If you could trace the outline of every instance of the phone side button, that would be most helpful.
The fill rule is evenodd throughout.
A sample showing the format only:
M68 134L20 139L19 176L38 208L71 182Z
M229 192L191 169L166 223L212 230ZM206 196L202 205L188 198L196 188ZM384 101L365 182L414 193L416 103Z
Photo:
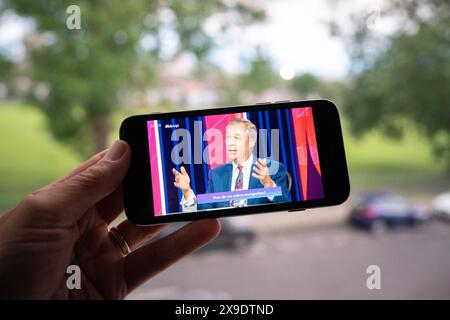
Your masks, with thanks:
M262 105L274 103L270 101L268 102L259 102L254 105Z
M295 212L304 211L307 209L290 209L292 210L288 210L288 212Z

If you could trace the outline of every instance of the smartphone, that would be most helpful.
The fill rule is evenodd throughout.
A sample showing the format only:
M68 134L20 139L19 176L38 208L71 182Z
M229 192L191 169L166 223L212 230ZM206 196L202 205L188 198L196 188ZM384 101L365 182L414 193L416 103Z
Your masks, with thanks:
M123 121L120 128L120 138L129 144L132 152L131 163L123 184L124 207L128 220L137 225L148 225L161 223L282 211L297 211L318 207L342 204L349 197L350 187L341 126L337 107L328 100L261 102L253 105L131 116Z

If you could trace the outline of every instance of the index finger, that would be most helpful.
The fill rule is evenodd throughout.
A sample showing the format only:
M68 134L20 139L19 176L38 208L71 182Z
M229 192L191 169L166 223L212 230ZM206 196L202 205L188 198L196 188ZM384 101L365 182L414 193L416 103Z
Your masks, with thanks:
M258 158L260 159L257 160L260 165L264 167L268 166L267 165L267 163L265 159Z
M184 166L181 166L180 170L183 175L188 175L186 169L185 170Z

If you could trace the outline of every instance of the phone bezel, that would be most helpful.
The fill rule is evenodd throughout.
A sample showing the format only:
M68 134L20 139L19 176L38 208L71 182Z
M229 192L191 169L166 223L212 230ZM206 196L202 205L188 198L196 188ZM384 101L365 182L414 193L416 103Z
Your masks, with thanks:
M120 128L120 138L129 144L132 152L131 163L123 184L124 207L128 220L137 225L147 225L171 222L254 214L283 211L297 211L311 208L329 206L341 204L348 198L350 191L350 186L346 161L344 144L338 110L336 106L329 100L306 100L300 101L273 102L250 105L199 110L152 114L132 116L123 121ZM237 113L251 111L260 111L300 107L312 107L314 123L321 169L324 194L324 199L269 204L239 208L230 208L160 216L154 217L153 212L153 204L149 155L147 127L147 121L164 119L181 118L192 116L202 116L218 114Z

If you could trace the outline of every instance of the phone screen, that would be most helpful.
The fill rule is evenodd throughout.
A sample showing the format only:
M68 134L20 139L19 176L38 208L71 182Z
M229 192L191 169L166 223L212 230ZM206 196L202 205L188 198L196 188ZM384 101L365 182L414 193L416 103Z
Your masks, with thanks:
M215 210L324 199L323 183L312 108L306 107L259 110L237 113L192 116L159 120L148 120L147 124L149 160L147 178L152 187L150 195L153 199L154 217Z

